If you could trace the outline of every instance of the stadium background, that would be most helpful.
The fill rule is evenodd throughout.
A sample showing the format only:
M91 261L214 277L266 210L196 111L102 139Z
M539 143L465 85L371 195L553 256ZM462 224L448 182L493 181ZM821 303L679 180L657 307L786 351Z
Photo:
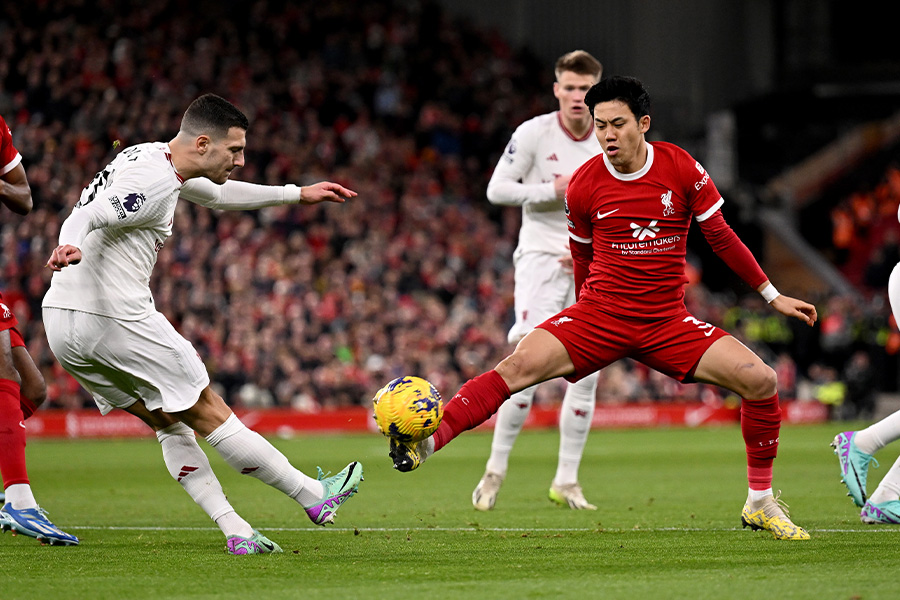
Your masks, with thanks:
M65 0L5 6L0 16L0 111L10 124L34 193L35 211L24 220L1 211L0 289L19 317L29 348L49 384L48 409L90 407L90 399L56 364L46 345L38 308L51 274L43 267L65 217L84 186L116 151L112 144L172 139L183 109L198 94L212 90L235 102L251 117L247 164L236 177L270 184L337 179L361 194L345 206L279 208L253 213L215 213L184 203L177 210L174 235L160 254L152 285L157 305L199 349L219 390L237 408L281 407L321 419L364 404L386 380L410 372L428 378L447 394L504 356L512 302L511 256L518 229L518 210L490 207L483 194L490 172L516 124L553 108L552 63L559 54L579 47L603 61L606 74L632 74L644 80L654 98L652 139L664 138L684 146L703 162L727 198L726 216L783 291L816 301L822 322L809 332L774 315L709 252L699 234L692 235L689 309L736 334L777 367L782 397L827 404L831 418L864 417L894 406L900 341L885 298L887 275L900 258L896 212L900 193L897 148L900 55L885 20L828 1L569 2L564 9L539 2L249 2L128 2ZM604 370L599 391L601 406L672 404L687 400L716 408L730 405L717 389L680 385L628 361ZM559 385L547 384L536 400L550 410L559 399Z

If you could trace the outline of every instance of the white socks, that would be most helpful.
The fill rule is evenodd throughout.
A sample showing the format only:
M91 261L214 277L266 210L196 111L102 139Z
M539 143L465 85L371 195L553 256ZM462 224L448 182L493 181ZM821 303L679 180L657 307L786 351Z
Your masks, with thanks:
M884 476L874 492L870 495L869 500L874 503L879 504L889 501L895 501L900 500L900 456Z
M236 513L226 498L205 454L199 446L193 430L183 423L176 423L155 433L162 447L163 457L170 474L221 529L226 536L237 535L244 537L252 536L252 527Z
M537 386L532 386L514 394L502 404L497 414L490 456L485 470L505 476L508 469L508 462L511 451L529 413Z
M594 373L574 383L568 384L561 409L559 427L560 433L559 457L557 470L553 482L560 486L575 483L578 479L578 472L584 449L590 431L595 405L598 373Z
M568 384L561 409L559 426L560 432L559 459L556 473L553 482L560 486L577 482L579 468L594 413L598 374L595 373L573 384ZM498 410L490 456L485 469L505 477L512 448L530 412L537 386L532 386L513 395Z
M856 433L853 440L858 449L868 454L873 454L890 443L900 438L900 410L871 425L865 429Z
M37 508L37 504L29 484L23 483L21 484L12 484L5 489L6 498L5 502L11 504L14 509L21 510Z
M307 476L292 466L284 455L257 433L247 428L233 413L225 422L206 437L207 442L215 448L226 462L242 474L250 475L283 492L305 507L318 502L325 493L321 482Z
M758 502L765 499L770 496L773 496L772 488L769 488L765 490L757 490L749 489L748 494L748 500L752 502Z

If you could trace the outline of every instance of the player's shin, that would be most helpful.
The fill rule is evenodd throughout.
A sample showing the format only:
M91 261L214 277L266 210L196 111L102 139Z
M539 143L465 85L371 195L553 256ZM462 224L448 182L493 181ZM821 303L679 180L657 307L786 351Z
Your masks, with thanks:
M772 488L772 465L777 453L781 420L781 409L777 393L770 398L755 400L743 399L741 406L741 428L747 451L748 480L751 491L764 491Z
M537 386L531 386L511 396L509 400L500 406L497 415L491 449L491 453L486 466L486 471L505 476L508 468L509 457L514 444L529 414Z
M236 513L226 498L206 456L198 444L193 430L183 423L176 423L157 432L157 437L161 446L165 463L171 475L220 528L226 536L237 535L250 538L253 534L252 527Z
M470 380L463 386L445 407L441 423L433 437L435 444L434 451L437 451L462 432L470 429L484 422L499 409L500 405L510 397L510 391L505 381L495 370L491 370Z
M596 388L598 376L596 372L576 382L568 385L561 408L559 425L560 433L559 460L554 482L560 486L577 482L580 463L591 426L595 406Z
M226 462L241 474L249 475L281 491L305 506L320 500L324 492L322 483L305 475L290 464L287 458L262 436L246 427L233 413L226 421L206 437L207 442L216 449Z
M8 379L0 379L0 471L4 485L8 487L15 484L29 484L25 459L26 432L24 426L24 421L19 402L19 383Z

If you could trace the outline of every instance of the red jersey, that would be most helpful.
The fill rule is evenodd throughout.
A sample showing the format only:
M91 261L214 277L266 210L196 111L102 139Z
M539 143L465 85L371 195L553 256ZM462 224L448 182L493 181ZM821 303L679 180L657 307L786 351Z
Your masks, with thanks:
M22 157L13 145L12 135L10 130L4 119L0 115L0 176L4 175L10 171L21 162Z
M670 143L648 143L648 157L645 166L636 173L622 174L615 170L603 153L593 158L573 173L565 196L570 239L591 246L593 255L573 251L573 258L582 263L590 259L589 270L579 297L602 304L611 313L637 317L657 317L670 316L684 311L684 294L687 236L692 216L701 222L715 213L724 201L705 169L684 150Z

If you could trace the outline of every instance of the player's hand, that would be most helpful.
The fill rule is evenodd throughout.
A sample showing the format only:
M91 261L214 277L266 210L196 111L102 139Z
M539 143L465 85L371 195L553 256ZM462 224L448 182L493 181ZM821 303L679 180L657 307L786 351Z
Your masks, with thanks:
M82 253L80 249L71 245L65 244L54 249L46 266L55 271L60 271L67 266L77 264L82 260Z
M324 181L308 186L301 187L301 195L300 204L310 205L326 201L342 203L348 199L357 196L357 193L336 183Z
M806 302L780 294L771 302L771 306L779 312L787 316L797 318L812 327L817 320L817 312L814 306Z
M573 259L570 255L568 256L561 257L558 261L563 271L569 274L574 274L574 263Z
M556 195L557 200L564 200L567 187L569 182L571 178L571 174L557 176L554 180L554 188Z

